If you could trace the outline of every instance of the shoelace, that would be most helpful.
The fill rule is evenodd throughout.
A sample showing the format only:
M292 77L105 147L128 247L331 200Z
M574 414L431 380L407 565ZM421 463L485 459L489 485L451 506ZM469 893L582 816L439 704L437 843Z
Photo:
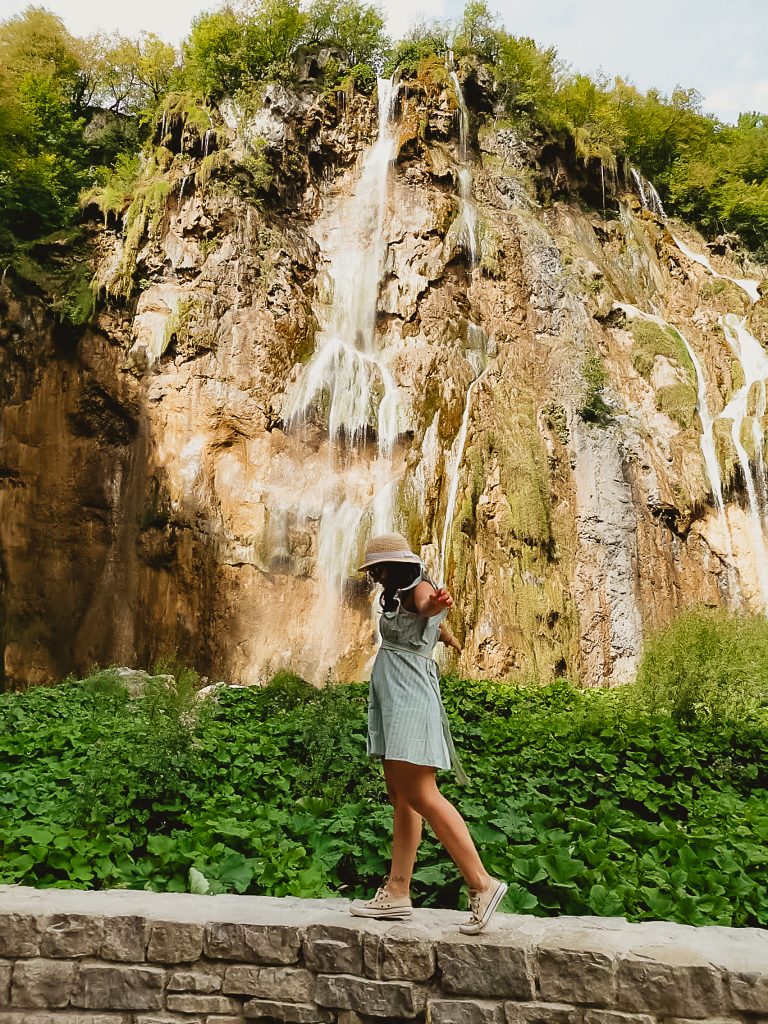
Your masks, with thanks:
M481 893L476 893L474 894L470 894L469 898L471 915L473 920L478 921L480 916L479 914Z

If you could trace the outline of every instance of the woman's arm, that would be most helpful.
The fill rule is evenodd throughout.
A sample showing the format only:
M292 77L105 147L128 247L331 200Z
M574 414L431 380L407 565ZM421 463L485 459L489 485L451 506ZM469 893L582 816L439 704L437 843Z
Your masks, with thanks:
M462 649L461 644L442 621L439 627L439 640L447 646L451 647L460 653Z
M425 581L421 581L414 590L414 604L417 612L426 617L432 617L439 614L443 611L451 608L454 604L453 599L445 587L441 587L436 590L433 586Z

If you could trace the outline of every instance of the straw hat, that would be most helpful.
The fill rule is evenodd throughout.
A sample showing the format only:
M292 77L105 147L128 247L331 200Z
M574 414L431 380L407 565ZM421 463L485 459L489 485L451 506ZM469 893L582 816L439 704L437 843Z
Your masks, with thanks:
M418 555L412 552L405 537L399 533L390 533L377 536L369 540L365 553L364 563L359 567L358 571L364 571L374 565L385 562L407 563L421 565L421 560Z

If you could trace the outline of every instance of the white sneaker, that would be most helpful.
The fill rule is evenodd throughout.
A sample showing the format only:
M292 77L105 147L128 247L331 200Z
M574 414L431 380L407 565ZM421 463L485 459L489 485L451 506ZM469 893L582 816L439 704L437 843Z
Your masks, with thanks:
M491 878L488 887L485 891L477 893L470 893L470 919L467 924L459 925L459 931L465 934L477 934L485 928L507 891L508 887L506 882Z
M412 904L409 897L394 897L389 893L384 885L379 888L373 898L367 901L354 901L350 906L350 913L354 916L369 918L394 919L403 919L412 917Z

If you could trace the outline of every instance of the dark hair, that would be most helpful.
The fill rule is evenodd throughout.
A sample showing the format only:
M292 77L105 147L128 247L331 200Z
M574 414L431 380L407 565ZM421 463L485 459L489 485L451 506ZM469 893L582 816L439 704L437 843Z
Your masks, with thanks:
M413 563L389 562L376 563L387 568L387 580L380 598L381 607L385 611L392 611L396 609L398 604L395 598L398 591L413 584L421 572L421 566Z

